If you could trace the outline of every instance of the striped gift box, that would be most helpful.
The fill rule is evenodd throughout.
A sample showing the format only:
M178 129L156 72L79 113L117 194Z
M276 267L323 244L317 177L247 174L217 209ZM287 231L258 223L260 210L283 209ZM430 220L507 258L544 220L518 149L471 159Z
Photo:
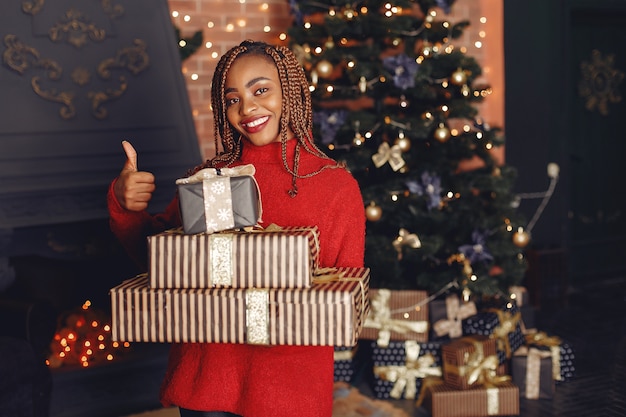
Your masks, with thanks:
M130 279L111 289L112 317L112 338L116 341L141 342L220 342L268 345L320 345L351 346L355 345L369 307L368 294L370 272L368 268L337 268L334 275L322 283L314 283L310 289L155 289L148 286L147 277L143 275Z
M172 230L148 237L149 269L149 285L153 288L306 288L311 286L313 275L318 265L319 243L319 232L316 226L302 227L275 228L264 230L223 232L210 234L184 234L179 230Z
M442 382L436 383L426 383L423 405L430 413L431 417L465 417L498 416L516 416L520 415L519 387L509 381L500 383L495 386L483 387L467 390L458 390Z

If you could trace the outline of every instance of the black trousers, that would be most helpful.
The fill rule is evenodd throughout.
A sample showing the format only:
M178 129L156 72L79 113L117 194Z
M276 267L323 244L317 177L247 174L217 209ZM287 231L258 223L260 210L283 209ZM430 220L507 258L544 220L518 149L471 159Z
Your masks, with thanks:
M180 408L179 411L181 417L242 417L235 414L227 412L215 411L208 412L189 410Z

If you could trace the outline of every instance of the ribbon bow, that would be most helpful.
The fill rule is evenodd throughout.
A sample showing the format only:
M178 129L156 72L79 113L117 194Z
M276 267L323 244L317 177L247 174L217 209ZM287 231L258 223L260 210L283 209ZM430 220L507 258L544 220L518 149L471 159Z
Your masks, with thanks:
M510 375L497 376L497 368L499 364L497 355L490 355L485 357L484 353L483 346L480 342L476 341L474 343L475 348L474 352L465 354L464 366L461 369L461 376L466 376L468 385L483 385L489 387L497 386L499 383L510 380Z
M435 366L435 359L430 353L420 357L420 347L418 343L414 341L405 341L406 363L404 366L400 365L375 366L373 371L376 376L384 380L395 383L389 395L393 398L401 399L403 391L405 399L415 399L417 392L417 378L422 379L428 376L436 376L440 377L442 374L441 367Z
M514 354L516 356L527 356L525 383L525 397L529 399L538 399L540 392L540 376L541 358L550 358L552 354L548 351L544 351L536 348L523 346L518 349Z
M433 328L437 336L449 335L450 338L456 338L462 336L462 320L478 313L474 302L469 302L461 304L458 296L454 295L450 295L445 299L447 319L441 319L434 323Z
M389 304L391 295L390 289L378 289L376 296L371 299L370 304L371 309L365 321L363 327L379 329L377 344L381 347L387 347L391 338L391 331L403 334L413 332L418 334L428 332L428 321L411 321L403 319L395 319L391 317L392 315Z
M534 333L526 334L525 338L527 345L549 347L552 358L552 371L553 379L559 381L563 379L560 366L560 347L563 341L557 336L549 336L544 332L536 332Z
M399 231L399 234L393 242L392 244L394 247L398 254L398 259L402 259L402 247L407 246L412 248L417 249L421 247L421 242L417 234L412 234L407 230L402 227Z
M255 167L251 164L247 164L230 168L205 168L188 177L182 178L176 180L176 185L201 183L205 180L220 177L251 176L255 175Z
M379 168L388 162L393 171L397 171L405 166L405 162L402 158L402 148L398 145L394 145L390 147L387 142L382 142L378 149L377 153L372 156L372 160L377 168Z
M508 335L516 330L517 326L521 319L521 313L519 312L512 315L510 312L497 309L489 309L488 312L494 312L498 315L499 325L494 330L494 331L489 337L496 338L498 347L499 350L505 350L506 358L510 358L512 353L511 350L510 341Z

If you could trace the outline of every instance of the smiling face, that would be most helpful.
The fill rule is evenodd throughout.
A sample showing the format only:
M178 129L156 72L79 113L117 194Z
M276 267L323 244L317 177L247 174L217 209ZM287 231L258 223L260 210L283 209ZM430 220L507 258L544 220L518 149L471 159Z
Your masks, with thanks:
M280 141L280 121L283 97L281 85L277 69L273 62L264 56L254 55L245 55L238 58L231 66L226 77L224 88L227 119L233 128L255 145L260 146ZM293 137L292 131L288 131L288 138Z

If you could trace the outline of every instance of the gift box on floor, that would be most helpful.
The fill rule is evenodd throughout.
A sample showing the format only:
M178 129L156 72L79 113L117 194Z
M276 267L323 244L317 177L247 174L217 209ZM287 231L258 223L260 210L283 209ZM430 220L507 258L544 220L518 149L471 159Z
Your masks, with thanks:
M458 295L454 294L446 296L445 300L434 300L429 303L430 322L432 325L432 339L442 339L457 338L462 336L462 320L477 314L476 304L472 301L462 303Z
M188 178L181 178L176 181L179 198L181 216L184 232L189 234L204 233L213 233L218 231L255 226L260 222L262 209L259 189L254 177L255 169L253 165L249 164L236 167L219 169L209 168L203 169Z
M484 311L480 311L475 315L467 318L462 321L463 335L484 335L495 339L497 343L499 363L503 363L513 355L511 354L524 344L525 340L521 325L521 314L515 305L510 309L490 308Z
M172 230L148 237L149 274L149 285L154 288L216 288L220 287L243 288L306 288L311 286L314 273L318 269L319 233L317 227L285 227L271 226L264 230L219 232L210 234L185 234L178 230Z
M442 376L441 361L441 344L437 342L427 342L421 343L410 341L391 341L387 347L380 347L375 341L371 342L373 368L372 390L376 398L384 399L416 399L419 394L423 379L430 376Z
M309 345L354 346L356 342L369 307L368 298L369 268L336 268L334 277L329 275L328 282L318 283L307 289L155 289L149 287L145 274L128 280L110 290L112 311L112 336L114 341L143 342L220 342L267 345Z
M460 390L466 389L483 384L488 379L506 374L506 364L500 364L496 352L496 340L487 336L478 335L461 337L442 344L441 349L441 353L443 365L443 379L447 385Z
M432 378L424 381L423 396L417 403L430 411L431 417L471 417L494 416L515 416L520 414L519 393L518 387L510 381L501 382L491 385L479 387L467 390L458 390L448 385L441 380Z
M555 389L555 383L553 378L552 359L550 352L531 347L523 346L516 351L511 359L511 372L512 380L519 388L521 397L529 399L552 399Z
M370 311L364 324L362 333L360 338L364 340L376 340L381 347L387 346L391 340L413 340L419 342L428 342L429 322L427 292L418 290L404 290L370 289Z
M355 365L354 361L358 346L358 345L351 347L341 346L335 346L334 351L334 382L350 382L355 372Z
M552 372L554 380L558 383L568 381L574 378L575 374L575 352L573 348L568 342L563 340L557 336L551 336L544 332L533 331L525 335L526 343L529 347L533 347L550 352L552 359Z

